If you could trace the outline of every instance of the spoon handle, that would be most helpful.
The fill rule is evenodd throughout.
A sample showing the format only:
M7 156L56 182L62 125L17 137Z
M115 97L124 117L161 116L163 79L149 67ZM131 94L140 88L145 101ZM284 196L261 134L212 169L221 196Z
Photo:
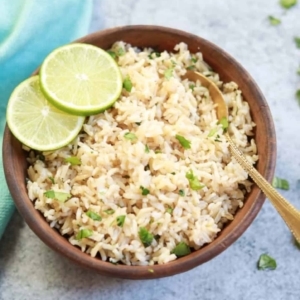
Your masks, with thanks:
M260 174L248 161L244 155L240 151L234 143L230 137L228 133L225 134L230 146L230 150L233 156L243 168L250 176L257 185L264 193L271 202L283 219L287 225L297 241L300 242L300 212L290 203L275 190Z

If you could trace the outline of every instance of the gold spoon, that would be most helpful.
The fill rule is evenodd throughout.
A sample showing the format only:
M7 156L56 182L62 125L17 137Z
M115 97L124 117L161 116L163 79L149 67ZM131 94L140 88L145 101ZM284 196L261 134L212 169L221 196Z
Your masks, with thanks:
M300 243L300 212L274 189L261 175L248 161L244 155L240 151L234 143L228 133L226 131L225 136L229 143L229 149L233 156L243 168L250 176L257 185L263 192L271 202L283 219L287 225L297 241ZM210 80L203 75L197 72L191 71L187 71L187 73L182 77L194 82L198 80L201 84L209 90L210 95L212 99L217 105L217 116L219 120L225 117L228 121L228 112L226 104L222 94L218 87Z

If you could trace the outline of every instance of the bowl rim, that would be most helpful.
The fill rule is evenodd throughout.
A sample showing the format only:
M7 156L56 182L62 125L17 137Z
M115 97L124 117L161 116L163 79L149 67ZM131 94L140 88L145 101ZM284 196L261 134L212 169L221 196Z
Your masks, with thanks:
M187 256L175 260L164 265L144 266L137 266L115 265L90 256L79 249L70 244L67 239L54 230L47 230L46 226L50 227L46 220L43 224L38 224L38 212L33 205L29 206L20 196L20 189L17 183L13 181L14 175L14 171L6 157L9 157L11 150L11 145L3 144L3 163L6 180L13 199L17 208L29 226L40 239L52 249L80 265L87 268L92 268L101 274L116 277L130 279L151 279L169 276L187 271L201 264L206 262L219 254L236 241L245 231L256 217L264 202L265 197L262 192L258 192L257 196L249 209L245 214L234 231L229 232L226 236L217 238L212 248L210 243L201 249L201 252L196 251ZM131 25L111 28L95 32L78 39L73 42L87 42L96 39L100 36L105 36L121 30L125 32L138 30L143 31L152 31L154 30L163 31L171 35L181 35L198 40L212 48L222 55L242 73L246 74L249 78L248 83L255 92L255 96L264 109L268 124L268 136L272 136L273 141L270 145L270 156L267 157L267 166L265 178L269 181L272 179L274 174L276 161L276 140L274 124L272 118L268 105L261 91L253 79L245 69L229 54L214 44L196 35L180 30L167 27L150 25ZM3 141L9 141L14 138L6 124Z

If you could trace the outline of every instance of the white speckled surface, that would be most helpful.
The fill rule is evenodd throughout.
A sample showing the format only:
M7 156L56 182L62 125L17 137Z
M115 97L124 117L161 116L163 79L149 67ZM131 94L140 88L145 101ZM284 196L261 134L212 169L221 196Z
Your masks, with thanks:
M167 299L269 300L300 300L300 251L294 246L289 232L280 218L267 201L258 217L244 235L231 247L213 260L187 273L164 279L149 281L134 281L106 278L76 266L52 251L35 236L16 212L0 243L0 300L24 299L109 299L113 300L126 299ZM278 148L277 175L290 180L291 190L282 193L300 209L300 184L296 182L300 177L300 108L297 104L294 95L296 89L300 87L300 77L295 73L300 63L300 50L294 46L293 37L300 34L300 5L286 12L279 7L277 0L216 0L212 1L202 0L96 0L91 31L116 26L132 24L152 24L170 26L197 34L217 44L232 55L252 74L268 100L275 122L278 139ZM274 271L265 272L256 270L256 261L262 252L268 252L277 260L278 268ZM280 17L283 23L276 27L270 26L266 18L270 14Z

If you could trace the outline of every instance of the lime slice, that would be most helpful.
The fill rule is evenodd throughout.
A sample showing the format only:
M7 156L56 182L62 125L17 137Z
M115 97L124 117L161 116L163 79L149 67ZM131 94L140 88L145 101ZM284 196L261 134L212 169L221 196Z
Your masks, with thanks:
M47 56L42 65L40 72L41 87L48 100L54 105L62 110L72 114L86 116L96 114L103 111L113 105L120 95L122 88L122 77L118 66L113 58L105 51L95 46L85 44L75 43L58 48Z
M8 125L11 131L20 142L33 149L43 151L58 149L70 143L78 134L82 127L85 118L68 114L58 109L48 102L41 91L38 76L34 76L22 82L13 92L8 103L6 115Z

